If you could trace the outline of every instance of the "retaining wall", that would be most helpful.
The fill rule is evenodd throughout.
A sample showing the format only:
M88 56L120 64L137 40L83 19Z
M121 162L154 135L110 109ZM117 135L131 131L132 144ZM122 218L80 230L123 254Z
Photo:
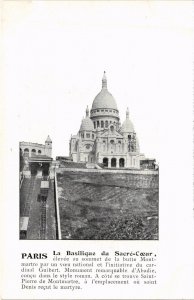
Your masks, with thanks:
M154 170L116 170L112 170L82 169L83 170L77 169L71 169L61 168L57 170L58 176L63 176L63 174L69 174L69 176L72 176L72 180L77 180L75 181L85 183L102 186L104 185L113 186L136 188L154 188L158 189L159 185L159 176L158 171Z

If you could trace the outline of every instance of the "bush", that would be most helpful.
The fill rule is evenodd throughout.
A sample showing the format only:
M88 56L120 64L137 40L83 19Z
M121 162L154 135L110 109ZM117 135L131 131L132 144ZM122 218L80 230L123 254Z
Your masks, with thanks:
M137 216L133 216L129 218L127 216L123 219L116 219L110 222L107 226L102 229L95 235L91 238L102 240L100 239L115 240L141 240L154 239L157 235L158 225L157 227L157 222L150 228L148 220L146 223L141 217Z

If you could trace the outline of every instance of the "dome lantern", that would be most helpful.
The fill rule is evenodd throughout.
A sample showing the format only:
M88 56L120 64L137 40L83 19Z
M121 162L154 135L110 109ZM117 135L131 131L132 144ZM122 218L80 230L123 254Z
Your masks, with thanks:
M129 119L129 110L127 106L126 115L126 119Z
M102 89L107 89L107 80L106 73L105 70L103 75L102 82Z
M86 112L86 117L89 117L89 109L87 105Z

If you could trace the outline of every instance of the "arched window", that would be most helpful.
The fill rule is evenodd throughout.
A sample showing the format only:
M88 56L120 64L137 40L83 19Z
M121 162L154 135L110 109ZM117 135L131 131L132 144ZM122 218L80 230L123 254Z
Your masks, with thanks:
M112 158L111 161L111 167L116 167L116 158Z
M96 129L96 122L94 122L94 129Z
M121 152L121 141L119 139L118 144L118 152Z
M37 150L33 149L31 151L32 156L36 155L36 151Z
M110 146L111 152L112 154L115 149L115 145L114 140L110 140Z
M41 150L38 150L38 154L41 154L42 153Z
M103 151L107 150L106 149L106 142L107 141L103 140Z
M125 164L124 158L120 158L119 161L119 167L122 168L126 165Z
M24 150L24 156L27 157L29 156L29 150L30 149L26 148Z
M97 128L100 127L100 123L101 122L97 121Z
M114 126L112 124L110 127L111 132L115 131L114 130Z
M108 128L108 121L106 119L105 124L105 128Z
M101 121L101 128L104 128L104 121Z
M106 158L103 158L103 161L104 167L108 167L108 158L104 157Z

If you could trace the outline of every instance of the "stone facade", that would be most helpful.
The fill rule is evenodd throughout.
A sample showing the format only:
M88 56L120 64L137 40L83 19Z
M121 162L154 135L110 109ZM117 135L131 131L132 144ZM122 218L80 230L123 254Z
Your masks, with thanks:
M49 157L52 157L52 141L50 137L48 136L45 142L45 144L41 144L28 142L20 142L19 147L20 145L20 151L21 151L23 156L30 157L31 157L39 155L45 155Z
M107 80L105 72L102 80L102 89L98 95L94 99L90 113L89 112L88 106L86 110L86 116L82 121L78 134L71 136L69 148L70 156L74 162L86 162L95 164L99 163L103 163L105 167L112 168L129 168L140 169L140 160L145 156L140 153L138 139L132 123L129 117L129 112L128 107L126 113L126 119L121 126L118 107L114 98L107 88Z

